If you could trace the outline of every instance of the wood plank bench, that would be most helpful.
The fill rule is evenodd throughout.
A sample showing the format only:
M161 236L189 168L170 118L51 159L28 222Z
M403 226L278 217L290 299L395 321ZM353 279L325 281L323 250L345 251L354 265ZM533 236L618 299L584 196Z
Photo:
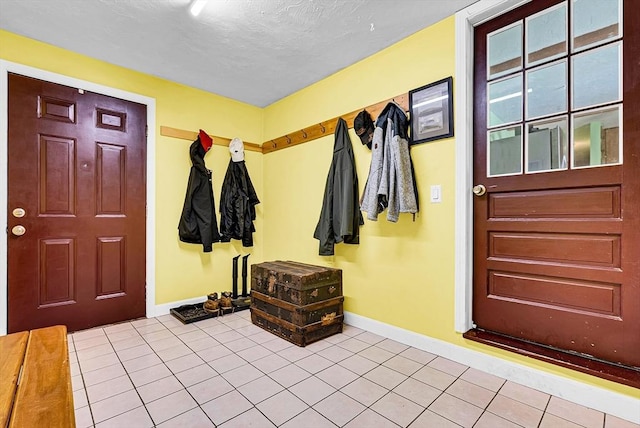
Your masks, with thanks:
M75 420L68 351L66 326L54 326L23 332L15 333L0 337L0 428L11 427L75 427Z

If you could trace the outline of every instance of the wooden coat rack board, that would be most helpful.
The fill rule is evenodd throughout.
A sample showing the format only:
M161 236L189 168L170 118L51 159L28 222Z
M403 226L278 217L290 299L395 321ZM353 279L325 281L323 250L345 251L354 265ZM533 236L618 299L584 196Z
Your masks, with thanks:
M409 109L409 101L408 94L402 94L395 97L337 117L322 122L265 142L261 145L253 143L244 142L245 150L260 152L265 154L308 142L334 133L336 124L338 119L342 118L346 121L349 128L353 128L353 122L358 113L364 109L368 111L374 121L387 104L394 101L407 112ZM160 126L161 135L193 141L197 138L199 133L165 126ZM215 145L228 146L231 139L224 137L212 136Z

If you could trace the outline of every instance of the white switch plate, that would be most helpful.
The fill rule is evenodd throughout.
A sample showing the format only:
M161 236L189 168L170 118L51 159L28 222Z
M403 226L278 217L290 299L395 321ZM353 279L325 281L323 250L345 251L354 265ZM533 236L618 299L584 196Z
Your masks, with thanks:
M440 203L441 201L441 185L431 185L430 188L430 202L433 203Z

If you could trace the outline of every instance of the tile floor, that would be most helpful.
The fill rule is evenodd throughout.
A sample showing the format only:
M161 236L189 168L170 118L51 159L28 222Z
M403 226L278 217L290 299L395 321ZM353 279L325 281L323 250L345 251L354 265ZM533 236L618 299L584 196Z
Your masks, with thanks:
M81 331L68 335L77 428L112 427L125 428L148 427L281 427L292 428L355 427L372 428L399 427L474 427L481 428L526 427L554 428L573 427L623 428L640 426L529 388L350 326L345 326L344 332L301 349L251 324L249 310L186 325L169 315Z

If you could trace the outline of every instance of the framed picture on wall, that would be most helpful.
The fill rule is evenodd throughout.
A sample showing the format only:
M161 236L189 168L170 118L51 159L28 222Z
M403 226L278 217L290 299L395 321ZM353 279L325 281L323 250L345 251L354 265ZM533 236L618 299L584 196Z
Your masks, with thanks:
M451 76L441 80L410 91L409 90L410 124L411 144L418 144L453 136L453 110L452 87L452 78Z

